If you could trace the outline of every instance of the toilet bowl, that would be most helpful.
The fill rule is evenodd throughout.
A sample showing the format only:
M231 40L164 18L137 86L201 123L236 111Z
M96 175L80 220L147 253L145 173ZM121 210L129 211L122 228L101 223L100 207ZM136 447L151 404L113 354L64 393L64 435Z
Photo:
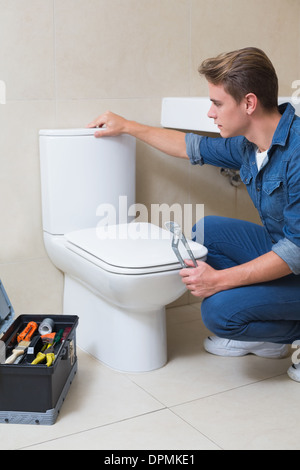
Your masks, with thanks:
M79 318L77 340L80 347L111 368L127 372L145 372L162 367L167 362L167 350L165 306L182 295L186 289L179 274L181 267L171 247L171 233L150 223L129 222L117 224L101 225L95 216L100 203L116 205L116 195L125 194L132 200L135 175L135 148L133 140L129 135L116 138L95 139L90 130L72 130L50 131L40 131L40 146L44 243L49 257L56 267L64 273L64 299L63 312L67 314L77 314ZM194 241L189 243L196 259L205 260L207 249ZM182 257L189 258L182 246ZM90 221L85 219L90 213Z

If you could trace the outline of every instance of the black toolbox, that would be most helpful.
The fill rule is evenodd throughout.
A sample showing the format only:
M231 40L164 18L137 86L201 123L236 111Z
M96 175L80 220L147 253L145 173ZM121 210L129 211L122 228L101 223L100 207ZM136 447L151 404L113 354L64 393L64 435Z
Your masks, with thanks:
M14 311L0 280L0 333L4 333L1 338L2 346L6 349L8 357L12 352L13 346L16 342L16 337L32 320L39 325L47 318L51 318L54 322L53 332L57 332L62 329L66 332L64 337L60 343L56 345L55 359L51 366L42 363L33 365L25 360L25 355L21 363L7 364L3 363L3 358L0 367L0 423L29 424L50 425L54 424L77 370L76 339L76 330L78 323L78 317L74 315L42 315L31 314L21 315L14 319Z

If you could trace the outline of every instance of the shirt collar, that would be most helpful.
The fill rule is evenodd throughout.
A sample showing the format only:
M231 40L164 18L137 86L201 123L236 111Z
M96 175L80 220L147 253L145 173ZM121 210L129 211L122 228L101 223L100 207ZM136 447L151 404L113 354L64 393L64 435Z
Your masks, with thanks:
M285 146L291 126L294 119L295 113L295 108L289 103L284 103L278 106L279 111L282 115L274 134L272 141L271 147L274 145L278 145Z
M295 116L295 108L289 103L284 103L278 106L279 111L282 116L280 120L273 136L272 142L269 150L275 145L285 146L289 133L291 126ZM243 143L245 147L250 147L252 148L257 147L253 143L249 141L244 137L244 141Z

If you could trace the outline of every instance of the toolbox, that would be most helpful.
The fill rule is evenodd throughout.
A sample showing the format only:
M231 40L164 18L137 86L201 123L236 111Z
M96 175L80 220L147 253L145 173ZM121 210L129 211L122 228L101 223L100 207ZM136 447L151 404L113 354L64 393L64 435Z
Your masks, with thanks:
M27 424L50 425L54 424L64 401L77 370L76 339L76 330L78 323L78 316L72 315L59 315L25 314L14 318L14 311L3 286L0 280L0 333L2 352L5 347L5 356L1 358L0 369L0 423ZM13 364L5 363L18 346L19 334L24 331L31 322L36 322L38 329L33 334L31 341L34 339L40 341L39 335L39 326L47 319L51 319L54 333L61 332L59 342L55 343L52 362L48 365L44 362L33 364L29 362L32 358L29 353L33 353L33 348L29 346L21 356ZM52 346L49 339L48 347ZM48 343L43 343L45 349ZM46 357L47 349L44 353Z

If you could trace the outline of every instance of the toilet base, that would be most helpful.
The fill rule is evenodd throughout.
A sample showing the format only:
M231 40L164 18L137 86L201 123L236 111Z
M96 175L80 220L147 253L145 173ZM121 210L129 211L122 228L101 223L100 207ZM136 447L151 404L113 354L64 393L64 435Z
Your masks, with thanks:
M121 308L107 302L80 282L65 274L64 303L64 313L79 315L79 323L77 331L77 342L79 347L110 367L119 371L128 372L147 372L164 366L167 360L166 318L165 307L155 310L147 311Z

